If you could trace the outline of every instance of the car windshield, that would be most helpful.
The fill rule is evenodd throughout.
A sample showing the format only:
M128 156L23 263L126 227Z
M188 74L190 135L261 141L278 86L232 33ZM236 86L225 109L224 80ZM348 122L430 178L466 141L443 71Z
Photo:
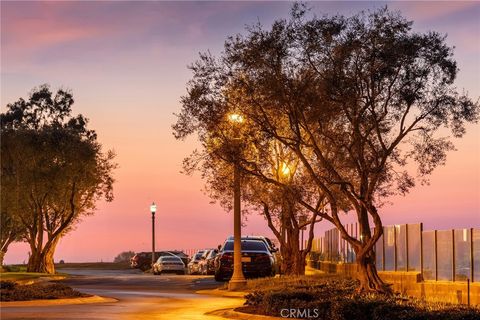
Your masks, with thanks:
M180 258L176 257L163 257L161 258L163 262L177 262L181 263L182 262Z
M250 241L252 240L244 241L246 240L242 241L242 250L249 251L267 251L267 249L265 243L261 241ZM224 246L223 250L226 251L232 251L233 249L233 241L227 241Z
M203 253L198 253L194 256L194 260L198 260L202 257Z

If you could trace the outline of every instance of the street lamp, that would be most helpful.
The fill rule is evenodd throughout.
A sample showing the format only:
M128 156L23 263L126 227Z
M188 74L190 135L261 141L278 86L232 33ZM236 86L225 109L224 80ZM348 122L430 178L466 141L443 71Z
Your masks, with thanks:
M234 160L234 258L233 273L228 285L228 290L236 290L243 289L247 283L243 273L242 264L241 234L241 205L240 201L241 193L241 181L238 150ZM240 124L244 122L243 116L235 113L228 115L228 120L235 124Z
M152 216L152 269L155 262L155 221L156 205L154 201L150 207L150 209Z

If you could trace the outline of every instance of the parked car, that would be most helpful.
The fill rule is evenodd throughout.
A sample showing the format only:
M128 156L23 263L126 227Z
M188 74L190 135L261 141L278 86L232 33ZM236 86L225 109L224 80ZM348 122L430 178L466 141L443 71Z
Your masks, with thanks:
M274 265L275 273L279 273L280 271L280 255L275 245L268 237L262 236L244 236L243 235L242 240L256 240L263 241L272 255L274 261ZM229 240L233 241L235 237L231 236L226 240Z
M272 276L275 274L275 267L273 255L272 254L263 240L242 239L241 247L242 249L242 266L245 277L250 278ZM233 273L233 240L227 240L221 248L215 259L215 281L222 281L230 279Z
M199 267L199 263L201 260L202 255L205 253L205 250L199 250L193 255L190 261L187 266L187 270L189 274L199 274L200 270Z
M186 267L189 262L189 258L187 254L186 254L182 251L173 250L171 251L166 251L167 254L175 256L180 258Z
M179 274L185 274L185 265L182 260L178 257L172 255L170 256L163 256L159 257L157 261L153 266L153 275L157 275L168 272Z
M143 272L151 268L152 258L152 252L138 252L131 258L130 263L131 267L141 269ZM188 256L182 251L173 250L171 251L163 251L155 252L155 258L163 256L176 256L181 259L186 266L188 263Z
M203 275L204 273L205 266L206 260L206 258L212 249L209 249L205 250L200 258L200 261L198 263L198 273Z
M218 252L218 249L213 249L208 251L206 255L202 256L202 260L200 263L200 273L204 275L212 275L215 273L214 264L214 260Z
M141 252L137 253L132 257L130 261L131 263L131 267L140 269L143 271L147 270L151 267L152 257L152 252ZM159 253L160 252L156 252L156 257Z

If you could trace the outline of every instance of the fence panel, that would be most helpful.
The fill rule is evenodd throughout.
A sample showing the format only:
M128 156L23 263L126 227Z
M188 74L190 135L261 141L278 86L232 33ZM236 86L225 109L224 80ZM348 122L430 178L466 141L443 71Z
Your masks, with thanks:
M406 271L407 269L407 236L406 225L396 225L395 227L396 255L396 271Z
M387 271L395 271L395 227L393 226L388 226L384 227L384 235L385 239L384 244L384 270Z
M452 281L453 279L453 235L452 230L444 230L440 231L437 231L437 276L437 280Z
M384 236L382 235L376 243L375 245L376 263L377 270L384 270L383 259L383 251L384 247L383 246Z
M479 282L480 282L480 229L473 229L472 232L472 242L473 264L473 277L472 281Z
M423 269L422 271L424 280L436 280L436 245L435 241L436 236L435 235L436 231L423 231L422 235L423 239Z
M468 229L458 229L454 231L454 255L455 277L454 281L465 281L471 278L471 264L470 260L471 256L471 235Z
M421 255L422 253L421 248L422 224L407 224L407 241L408 263L408 267L407 271L421 271Z

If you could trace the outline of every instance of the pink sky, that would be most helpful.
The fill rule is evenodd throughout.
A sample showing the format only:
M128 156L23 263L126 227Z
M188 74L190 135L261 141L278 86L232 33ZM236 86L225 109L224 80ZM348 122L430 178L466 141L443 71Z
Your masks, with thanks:
M202 192L203 184L198 175L192 177L180 174L182 159L198 145L194 138L181 143L173 138L170 125L176 121L172 113L180 111L179 100L191 75L186 66L195 60L199 52L207 50L218 55L226 37L244 30L244 26L260 20L266 27L276 18L287 17L290 4L285 2L225 2L221 3L169 2L43 2L1 2L1 104L3 113L6 104L26 95L33 87L43 83L50 83L54 89L64 86L73 89L75 99L74 112L86 115L106 149L115 149L120 167L116 172L115 199L113 203L99 203L96 215L87 218L59 243L55 258L67 261L111 261L116 254L124 250L146 251L151 249L149 204L154 200L157 204L157 248L185 249L215 246L232 233L232 217L217 205L212 205ZM431 176L431 186L418 186L408 196L392 199L393 204L381 208L384 224L424 222L427 229L439 228L480 227L480 127L468 126L468 134L456 143L457 151L449 154L446 166L440 168ZM419 31L434 30L448 34L447 42L456 47L455 54L460 70L457 84L475 98L480 96L480 4L473 2L405 2L389 4L415 21L414 29ZM351 14L360 10L383 6L380 2L317 2L312 4L314 12ZM245 234L271 234L260 216L251 214L244 229ZM13 244L6 256L6 263L22 262L27 259L28 245ZM326 223L318 225L318 235L330 226Z

